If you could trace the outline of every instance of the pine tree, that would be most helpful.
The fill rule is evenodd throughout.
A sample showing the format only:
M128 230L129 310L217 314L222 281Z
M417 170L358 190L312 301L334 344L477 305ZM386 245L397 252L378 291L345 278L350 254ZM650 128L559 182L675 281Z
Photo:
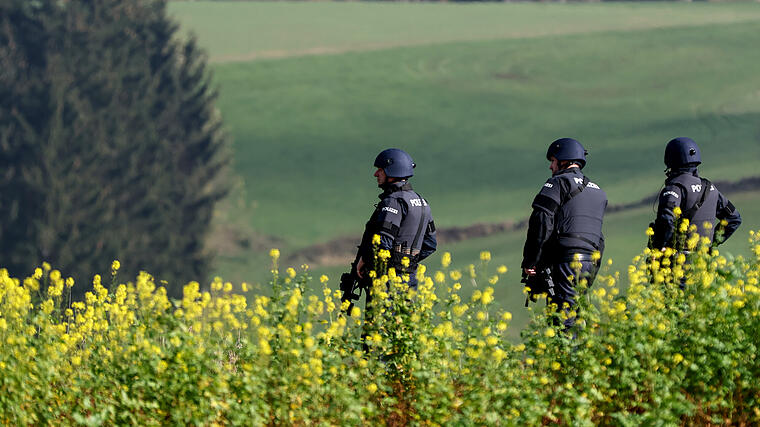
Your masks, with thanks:
M205 59L194 40L180 40L176 26L167 16L164 0L78 0L61 3L52 0L39 2L38 8L28 8L34 25L18 26L19 21L6 19L4 25L24 40L32 29L43 30L36 50L30 37L28 51L44 53L33 73L18 73L17 80L29 79L28 86L36 89L44 114L12 114L8 124L0 120L2 141L12 141L21 132L26 139L21 151L28 163L23 166L24 172L0 184L32 191L0 193L0 203L23 208L7 209L8 215L22 225L23 235L6 243L7 227L3 224L1 257L15 260L7 266L27 272L42 261L49 261L77 280L80 295L93 273L107 274L113 259L120 259L123 275L133 275L144 269L169 282L170 294L180 295L182 284L189 280L205 281L211 256L203 250L214 205L226 192L224 174L227 158L220 120L214 108L215 93L211 88ZM17 160L3 147L0 161L17 164ZM11 102L11 111L20 102L32 93L22 93Z

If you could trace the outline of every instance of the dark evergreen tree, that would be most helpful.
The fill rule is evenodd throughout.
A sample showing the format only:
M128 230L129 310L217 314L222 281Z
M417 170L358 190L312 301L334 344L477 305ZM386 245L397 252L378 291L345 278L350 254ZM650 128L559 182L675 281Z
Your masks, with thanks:
M113 259L121 260L122 274L133 275L143 269L168 282L170 293L178 296L185 281L206 279L211 255L203 249L214 205L227 192L223 172L228 159L204 57L194 40L181 40L177 27L166 15L165 0L86 0L29 2L10 0L8 9L16 15L3 14L0 60L13 71L2 74L3 110L0 114L0 163L14 172L0 174L1 263L21 274L47 260L76 278L80 295L94 273L107 274Z

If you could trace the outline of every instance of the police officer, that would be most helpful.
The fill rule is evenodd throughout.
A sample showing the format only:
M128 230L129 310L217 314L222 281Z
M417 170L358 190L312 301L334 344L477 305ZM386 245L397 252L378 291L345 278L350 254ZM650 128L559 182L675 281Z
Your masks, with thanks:
M698 234L711 239L713 247L721 244L732 235L741 223L740 214L729 200L717 190L709 180L699 177L697 168L701 161L700 149L693 140L687 137L680 137L670 140L665 148L664 161L667 168L665 186L659 196L659 205L652 238L652 247L659 249L670 247L680 250L684 250L677 241L675 208L679 207L681 211L681 218L689 219L690 224L696 225ZM716 220L725 220L725 225L716 224Z
M390 148L379 153L375 160L374 165L377 169L374 174L378 185L383 191L379 196L380 200L366 225L355 263L355 272L360 279L365 279L368 271L374 269L374 250L372 240L375 234L380 236L379 249L389 250L391 256L387 267L392 267L400 274L409 274L409 287L417 287L416 272L418 263L433 253L437 246L435 227L430 207L425 199L414 191L408 180L413 176L416 165L404 150Z
M552 175L546 182L532 203L533 212L530 217L522 264L524 278L529 287L533 284L532 292L548 292L548 303L556 303L558 308L568 312L575 305L576 285L580 277L586 278L589 287L595 278L599 259L593 255L604 251L604 241L602 230L603 217L607 204L606 193L596 184L590 181L581 171L585 165L587 152L578 140L570 138L561 138L551 143L546 155ZM572 326L575 318L565 320L566 327ZM580 271L571 263L580 261Z

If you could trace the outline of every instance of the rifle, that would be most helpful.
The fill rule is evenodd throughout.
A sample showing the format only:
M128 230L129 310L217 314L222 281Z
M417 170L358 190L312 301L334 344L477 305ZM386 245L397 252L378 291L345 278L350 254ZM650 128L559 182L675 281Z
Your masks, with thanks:
M550 268L546 267L546 268L536 268L536 274L530 275L523 274L521 282L525 284L530 290L526 298L525 307L529 307L529 302L537 302L537 296L546 292L550 296L554 297L554 285Z
M350 302L346 312L350 314L354 305L354 301L358 301L361 296L362 290L364 286L356 271L357 260L351 264L351 271L341 275L340 285L340 289L343 293L341 299L341 303L348 301Z

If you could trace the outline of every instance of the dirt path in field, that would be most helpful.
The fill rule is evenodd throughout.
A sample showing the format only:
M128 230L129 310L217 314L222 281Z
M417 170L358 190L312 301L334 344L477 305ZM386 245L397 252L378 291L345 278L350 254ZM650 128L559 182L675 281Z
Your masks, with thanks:
M360 236L345 236L304 248L291 254L284 259L287 264L297 265L303 263L318 266L346 265L355 255ZM525 229L528 222L527 218L519 221L509 221L493 223L480 223L467 226L460 226L441 228L437 229L437 238L439 243L448 243L489 236L489 235ZM741 179L737 181L716 181L715 185L724 193L728 194L737 192L754 191L760 188L760 176ZM659 191L654 194L637 201L633 202L608 206L606 213L615 213L653 205L659 195Z

